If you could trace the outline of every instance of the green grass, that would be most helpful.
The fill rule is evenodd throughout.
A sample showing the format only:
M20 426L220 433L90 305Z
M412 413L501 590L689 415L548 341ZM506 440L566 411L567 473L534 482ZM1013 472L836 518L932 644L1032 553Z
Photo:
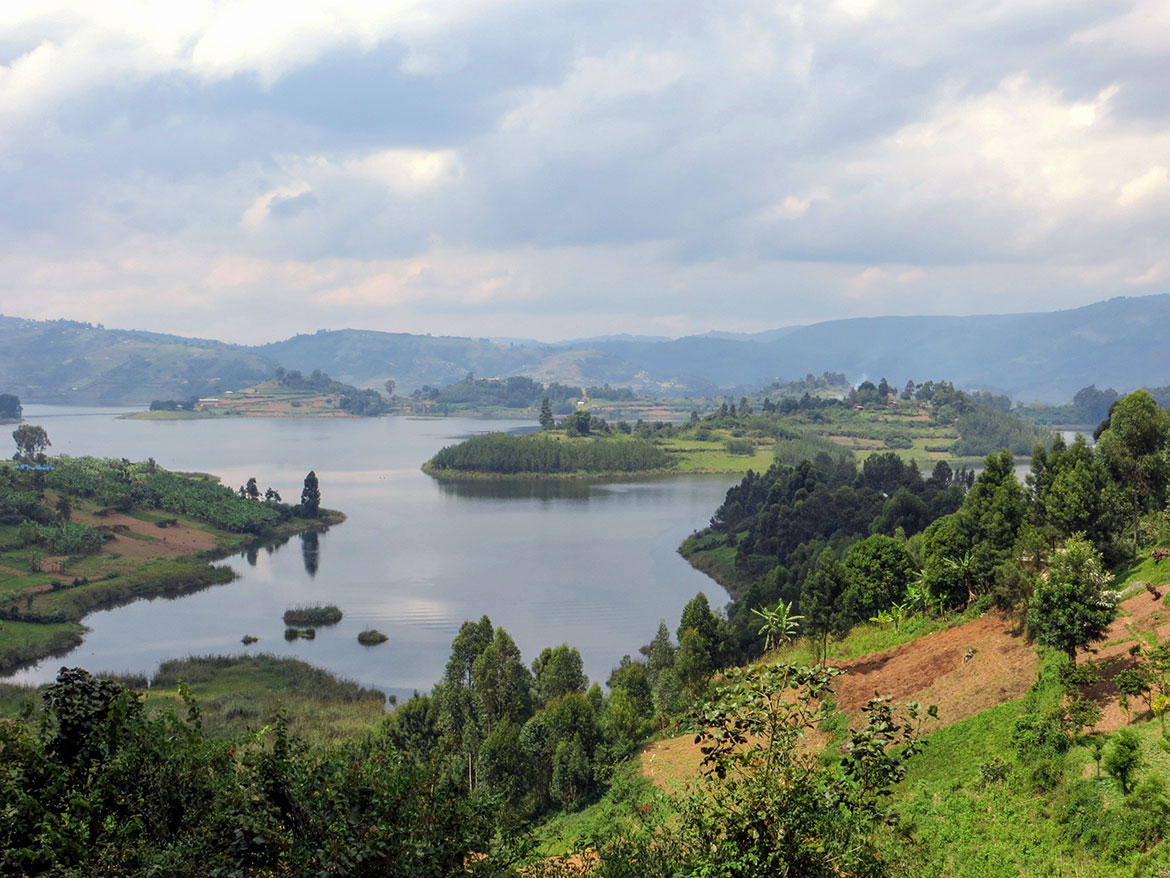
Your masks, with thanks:
M81 642L83 627L77 622L46 624L12 621L0 621L0 674L10 673L22 666L44 657L65 652Z
M269 725L280 709L286 713L293 733L315 743L337 743L367 734L385 714L384 693L342 679L299 660L262 654L241 657L207 656L164 662L155 676L147 696L147 706L170 707L180 713L186 710L176 691L179 681L186 682L201 708L205 728L210 734L231 737Z
M773 463L773 443L769 443L755 446L751 455L729 454L723 444L730 434L723 435L720 430L718 440L704 441L689 439L668 439L657 442L677 463L675 471L682 473L744 473L748 470L764 471Z
M1124 592L1132 588L1139 582L1147 582L1159 589L1170 584L1170 560L1166 560L1156 564L1150 556L1150 550L1154 547L1145 547L1136 562L1124 566L1116 571L1116 585Z
M615 766L611 785L600 797L557 812L553 817L536 826L534 831L535 857L539 859L566 855L589 846L597 838L612 831L623 823L638 820L649 806L660 814L673 812L671 800L642 775L639 761L635 758Z
M283 620L286 625L306 626L327 625L335 624L342 619L342 611L334 605L313 604L315 605L300 605L286 610L283 615Z
M1010 744L1014 722L1025 713L1042 712L1059 705L1062 695L1054 670L1062 658L1050 652L1043 655L1041 676L1028 696L998 706L929 734L925 750L911 761L906 779L895 789L894 804L903 817L900 827L882 837L883 853L891 863L900 862L920 875L971 878L993 875L1052 875L1119 876L1164 874L1170 859L1162 842L1148 855L1124 846L1113 860L1072 837L1061 820L1072 785L1084 779L1104 796L1104 807L1127 822L1129 813L1117 781L1103 774L1099 780L1087 748L1074 745L1059 762L1056 787L1038 787L1033 774L1038 761L1019 758ZM1156 722L1141 722L1130 726L1142 737L1144 764L1139 777L1165 777L1170 767L1170 756L1162 745L1161 730ZM1008 766L1004 780L987 784L979 767L998 757ZM1153 862L1162 869L1143 870Z
M883 627L875 624L865 623L855 626L845 638L839 640L829 639L827 659L831 660L847 660L882 652L959 624L968 621L970 617L963 615L954 615L942 618L933 618L916 616L903 620L896 631L892 624ZM780 648L774 650L764 658L769 662L790 662L800 664L814 664L816 660L813 645L807 638L801 637Z
M310 742L329 745L358 738L369 733L386 713L384 693L342 679L299 660L264 654L238 657L207 656L164 662L147 690L145 679L97 672L97 676L115 679L140 693L148 710L168 709L185 716L187 708L178 694L178 682L186 683L199 708L204 730L212 736L232 738L264 728L283 710L292 733ZM41 688L0 683L0 716L16 716L29 707L37 714L42 710Z

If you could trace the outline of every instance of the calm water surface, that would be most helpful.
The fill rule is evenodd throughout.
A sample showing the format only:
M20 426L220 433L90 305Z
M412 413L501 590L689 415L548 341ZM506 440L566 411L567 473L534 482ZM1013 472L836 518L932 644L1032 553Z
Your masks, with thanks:
M544 647L569 642L581 650L589 676L603 681L621 657L650 640L661 618L673 629L687 600L704 590L716 606L728 599L720 587L690 567L674 550L687 533L704 525L734 480L729 477L687 477L606 485L567 483L438 483L418 467L442 446L479 431L517 429L519 422L472 419L232 419L197 421L120 421L108 410L28 405L24 418L47 429L54 453L154 459L169 469L212 472L234 487L253 476L296 503L307 471L318 473L324 505L346 512L349 520L323 534L296 537L281 546L227 559L241 578L180 599L144 601L88 616L86 641L70 655L46 661L11 678L25 683L52 680L61 664L80 665L91 670L153 672L161 660L190 654L264 652L295 656L347 677L398 694L429 689L442 673L451 641L463 620L485 614L512 634L528 662ZM281 615L290 605L311 602L337 603L345 614L339 625L318 629L315 641L284 642ZM371 626L390 636L384 645L366 648L356 642L356 633ZM239 641L247 633L261 640L246 650Z

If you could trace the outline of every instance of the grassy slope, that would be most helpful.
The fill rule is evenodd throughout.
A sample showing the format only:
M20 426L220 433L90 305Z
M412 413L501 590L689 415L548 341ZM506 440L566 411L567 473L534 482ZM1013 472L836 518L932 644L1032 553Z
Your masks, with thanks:
M1065 756L1054 786L1039 785L1035 777L1037 762L1019 758L1011 744L1013 725L1024 713L1041 713L1058 705L1063 696L1053 670L1064 658L1046 651L1038 679L1027 696L1006 701L928 733L926 750L912 762L906 779L895 789L894 803L902 818L898 826L880 832L883 854L897 874L913 869L918 875L957 878L1009 875L1127 876L1170 874L1170 853L1163 842L1145 854L1119 843L1110 850L1086 844L1071 832L1065 818L1071 788L1080 781L1092 784L1103 796L1105 808L1127 822L1135 799L1126 800L1117 781L1105 773L1098 779L1088 748L1074 745ZM546 856L570 851L618 819L634 820L649 803L660 810L670 798L659 790L627 781L616 792L577 810L558 815L539 828L540 850ZM911 619L896 632L891 626L860 625L847 637L830 645L830 660L866 659L971 618L942 620ZM1139 712L1129 724L1143 740L1143 765L1138 779L1165 779L1170 771L1170 746L1155 719ZM680 789L695 776L696 758L656 762L655 779ZM1133 614L1124 608L1117 627L1126 633L1113 637L1114 652L1148 640L1144 627L1131 625ZM1170 565L1153 565L1147 560L1118 580L1170 581ZM809 662L812 658L808 644L797 642L768 656L769 661ZM998 758L1007 763L1005 779L987 784L981 768ZM675 750L687 747L687 736L666 742ZM1160 624L1163 615L1156 611L1148 624Z

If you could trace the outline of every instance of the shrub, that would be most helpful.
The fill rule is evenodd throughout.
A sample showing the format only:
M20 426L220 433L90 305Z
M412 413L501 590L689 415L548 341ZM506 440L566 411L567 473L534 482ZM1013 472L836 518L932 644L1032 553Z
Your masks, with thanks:
M724 446L727 453L735 455L750 455L754 453L755 446L750 439L742 438L730 438L725 441Z
M283 620L286 625L293 626L326 625L335 624L341 620L343 616L342 612L337 606L331 605L314 604L294 607L284 611Z
M376 645L384 642L388 640L388 636L374 629L365 629L357 635L358 642L364 645Z

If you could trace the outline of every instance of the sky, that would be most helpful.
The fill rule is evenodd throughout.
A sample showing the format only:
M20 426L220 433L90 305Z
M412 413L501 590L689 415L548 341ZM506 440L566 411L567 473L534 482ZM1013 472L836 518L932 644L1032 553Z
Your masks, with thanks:
M1116 296L1170 292L1170 4L1163 0L820 0L813 2L478 0L87 2L6 0L0 7L0 313L257 343L327 328L556 340L612 333L681 336L711 330L756 331L843 317L891 314L961 314L1056 310Z

